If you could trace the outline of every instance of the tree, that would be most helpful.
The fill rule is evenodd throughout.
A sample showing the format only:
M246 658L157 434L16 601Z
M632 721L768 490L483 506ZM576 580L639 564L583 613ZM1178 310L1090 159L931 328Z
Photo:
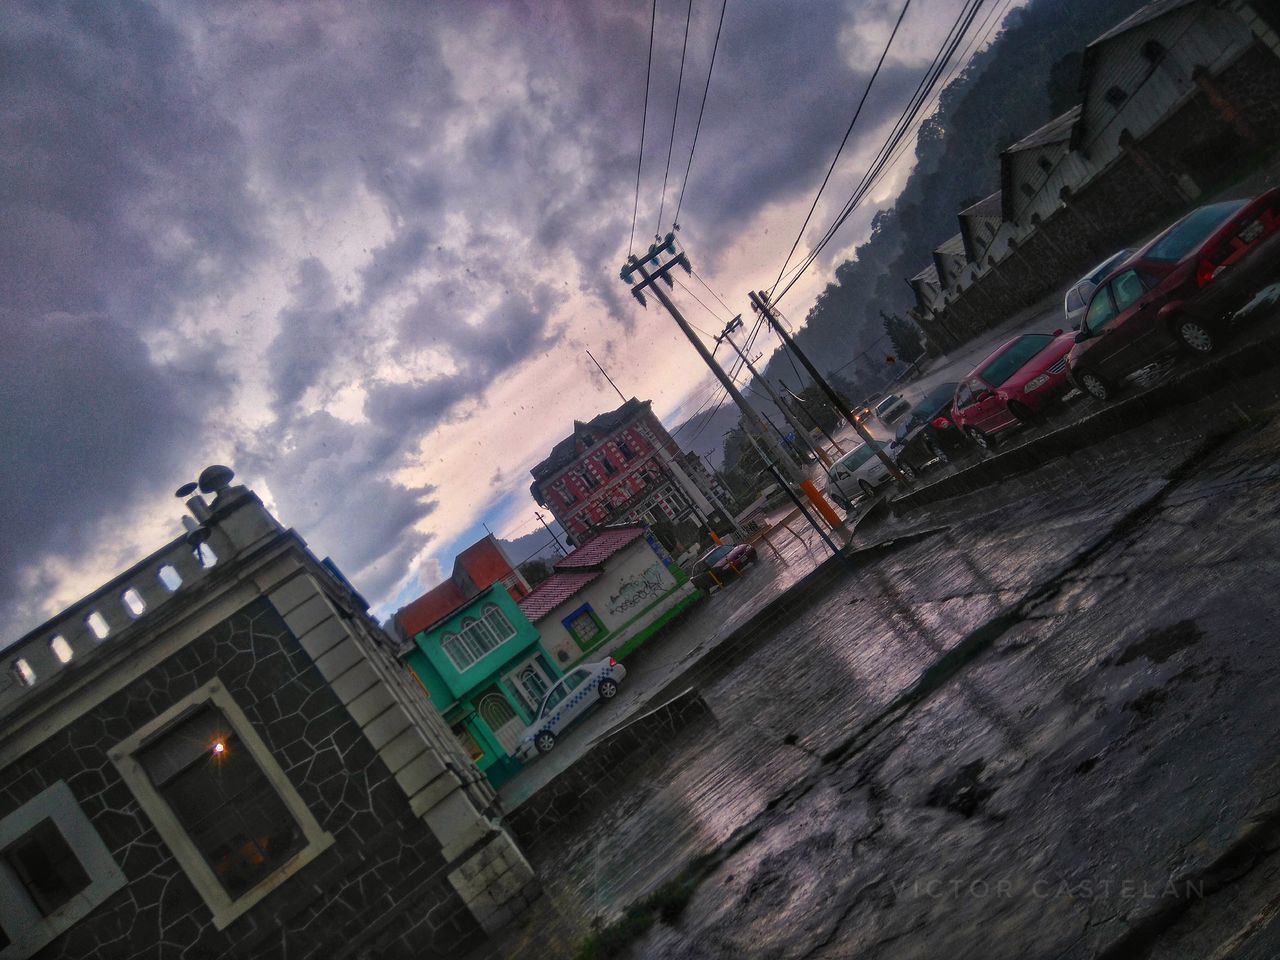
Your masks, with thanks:
M550 576L552 572L552 565L542 558L533 558L519 565L519 570L531 587L535 587Z
M894 346L897 358L907 363L912 362L924 353L924 344L915 325L896 314L889 314L881 311L884 328Z

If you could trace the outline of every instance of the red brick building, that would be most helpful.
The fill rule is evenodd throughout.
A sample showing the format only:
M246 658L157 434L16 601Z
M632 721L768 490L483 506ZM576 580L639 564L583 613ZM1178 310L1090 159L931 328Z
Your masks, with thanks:
M723 530L728 524L728 495L695 455L684 453L652 412L650 401L631 399L615 410L604 413L587 422L575 421L572 433L554 447L550 455L532 469L531 493L536 502L550 510L574 543L582 543L593 530L615 523L636 522L652 525L662 521L689 521Z

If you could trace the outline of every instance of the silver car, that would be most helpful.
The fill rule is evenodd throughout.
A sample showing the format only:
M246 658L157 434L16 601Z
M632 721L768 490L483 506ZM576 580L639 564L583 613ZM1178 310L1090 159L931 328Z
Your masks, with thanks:
M1098 285L1126 259L1135 251L1128 249L1122 249L1095 267L1073 285L1067 292L1064 299L1064 309L1067 328L1078 329L1092 294Z
M863 443L840 458L831 469L826 490L828 496L845 510L849 510L854 502L874 496L877 490L892 479L892 474L876 454L876 449L888 451L888 443L874 439L871 444Z

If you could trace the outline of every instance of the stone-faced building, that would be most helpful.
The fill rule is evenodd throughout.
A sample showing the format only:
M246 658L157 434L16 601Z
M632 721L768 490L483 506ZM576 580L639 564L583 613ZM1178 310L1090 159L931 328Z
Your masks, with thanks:
M583 660L597 660L606 656L625 657L702 595L652 534L637 524L605 529L556 563L554 572L520 602L520 608L541 634L541 646L564 672Z
M189 501L200 524L5 649L9 680L0 698L0 958L222 958L457 957L480 945L537 892L532 872L499 820L493 790L396 660L389 639L367 615L364 602L330 563L317 561L298 534L281 528L248 489L232 486L226 468L204 474L213 502Z
M650 401L631 399L615 410L604 413L587 422L575 421L573 433L557 444L548 457L532 469L531 494L536 502L550 510L574 544L583 543L593 531L612 524L627 522L652 525L662 521L691 521L702 527L709 524L724 532L730 527L726 493L694 455L683 452L652 412Z
M400 654L471 759L496 788L520 770L522 763L515 755L519 739L550 687L563 675L539 644L539 634L516 603L529 595L529 585L507 559L496 539L487 537L463 551L455 562L453 575L395 614L394 620L402 638Z

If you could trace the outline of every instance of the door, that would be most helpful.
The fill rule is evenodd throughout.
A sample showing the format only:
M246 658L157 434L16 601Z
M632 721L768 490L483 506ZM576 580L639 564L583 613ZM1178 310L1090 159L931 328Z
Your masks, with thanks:
M568 694L563 679L551 689L539 712L537 725L548 728L557 733L565 724L566 718L560 708ZM554 720L558 716L560 720Z
M488 727L494 737L508 755L514 755L525 726L511 705L501 693L494 690L481 696L477 704L477 712L480 718Z
M969 422L985 433L993 433L1007 425L1008 415L1005 402L998 397L996 390L981 379L973 378L968 384L973 400L967 415Z
M562 681L568 695L561 708L562 724L571 722L597 699L591 683L591 673L588 669L580 667L566 675Z
M1108 334L1111 357L1110 366L1116 376L1126 374L1148 363L1170 343L1157 328L1157 310L1152 295L1138 270L1130 269L1116 277L1108 284L1117 313Z
M1112 324L1117 315L1111 291L1111 284L1107 284L1096 291L1087 310L1082 329L1088 333L1089 346L1081 361L1081 365L1109 378L1115 378L1115 355L1119 342L1113 343L1114 331Z
M554 682L554 678L549 674L540 661L536 655L506 676L506 682L522 699L530 715L536 718L539 707Z

